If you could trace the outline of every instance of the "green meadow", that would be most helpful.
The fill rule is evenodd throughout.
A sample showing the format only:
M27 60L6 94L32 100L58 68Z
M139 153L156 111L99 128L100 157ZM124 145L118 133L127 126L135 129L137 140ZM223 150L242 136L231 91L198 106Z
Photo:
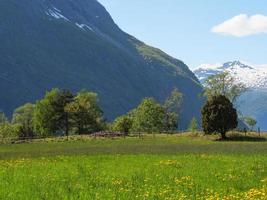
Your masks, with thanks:
M56 138L25 142L18 144L0 144L0 199L18 199L22 200L35 199L46 199L50 200L57 199L126 199L149 199L153 200L170 199L183 199L187 200L210 199L244 199L267 200L267 143L264 138L260 140L232 141L217 141L214 136L166 135L156 135L156 137L145 135L142 139L132 137L113 139L105 139L85 137Z

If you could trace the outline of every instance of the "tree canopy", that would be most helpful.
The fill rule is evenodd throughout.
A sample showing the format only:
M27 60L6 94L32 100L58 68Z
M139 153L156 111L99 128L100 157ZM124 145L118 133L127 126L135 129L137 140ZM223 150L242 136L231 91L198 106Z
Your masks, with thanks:
M123 133L127 135L130 131L133 125L133 118L127 115L122 115L124 116L121 116L115 119L112 125L112 129L113 131L117 131Z
M12 124L15 124L19 126L19 136L23 138L33 137L35 134L34 135L33 124L33 115L35 107L35 105L33 104L28 103L16 109L13 114L12 120Z
M222 139L226 137L226 132L237 127L238 123L237 113L236 110L230 100L226 98L226 97L222 95L217 95L219 96L214 96L210 99L207 101L202 110L202 123L203 129L206 134L216 133L220 133L222 135Z
M33 119L34 131L40 136L44 137L53 135L57 133L58 133L62 134L64 131L61 123L64 119L63 114L65 117L64 106L66 101L64 100L60 100L60 95L62 98L61 91L58 89L52 89L51 91L47 92L44 98L36 103L36 106L34 112Z
M243 84L242 83L238 83L228 72L224 72L219 74L210 76L205 82L204 84L205 90L205 96L209 97L207 98L211 98L214 96L222 95L227 97L232 103L236 103L235 102L240 95L246 91L247 91L247 87Z
M136 131L140 131L149 133L158 132L162 131L164 128L164 124L165 112L162 106L158 103L152 98L145 98L141 103L134 111L133 125L133 129Z
M101 129L103 125L103 112L99 105L99 102L98 95L95 93L85 91L81 91L83 92L78 93L76 97L75 96L74 101L68 104L65 109L69 114L71 122L71 125L75 128L77 128L78 134L86 134L101 130Z

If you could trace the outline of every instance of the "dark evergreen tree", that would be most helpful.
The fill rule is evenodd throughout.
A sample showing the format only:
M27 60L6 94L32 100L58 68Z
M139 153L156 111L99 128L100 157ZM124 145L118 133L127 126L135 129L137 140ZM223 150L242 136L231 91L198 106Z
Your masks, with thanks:
M238 119L237 112L230 100L226 98L226 97L222 95L217 95L219 96L214 96L209 99L206 103L202 110L202 123L203 129L206 134L216 133L220 133L223 139L227 138L226 137L226 132L237 127L238 123Z

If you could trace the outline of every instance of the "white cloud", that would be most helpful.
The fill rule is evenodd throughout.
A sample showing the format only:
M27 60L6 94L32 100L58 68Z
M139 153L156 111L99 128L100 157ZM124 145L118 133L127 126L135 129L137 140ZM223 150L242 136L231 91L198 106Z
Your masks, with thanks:
M210 30L214 33L217 33L225 35L229 35L238 37L242 37L252 35L263 33L267 33L267 16L262 15L258 14L257 15L249 16L245 14L240 14L214 27Z

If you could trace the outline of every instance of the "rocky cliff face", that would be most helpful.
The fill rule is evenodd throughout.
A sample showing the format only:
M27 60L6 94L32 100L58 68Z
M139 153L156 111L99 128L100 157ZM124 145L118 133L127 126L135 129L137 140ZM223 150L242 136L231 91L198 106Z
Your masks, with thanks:
M137 105L145 97L153 97L162 102L172 89L177 88L184 93L185 98L181 124L185 128L193 116L198 117L202 103L198 95L202 91L202 87L195 76L182 61L173 58L158 49L153 48L147 45L121 30L114 22L104 7L95 0L1 0L0 5L0 94L0 109L4 111L10 115L15 108L26 102L33 102L42 97L46 90L57 87L71 90L76 92L82 89L92 90L99 94L106 117L110 120L117 116L125 113Z

